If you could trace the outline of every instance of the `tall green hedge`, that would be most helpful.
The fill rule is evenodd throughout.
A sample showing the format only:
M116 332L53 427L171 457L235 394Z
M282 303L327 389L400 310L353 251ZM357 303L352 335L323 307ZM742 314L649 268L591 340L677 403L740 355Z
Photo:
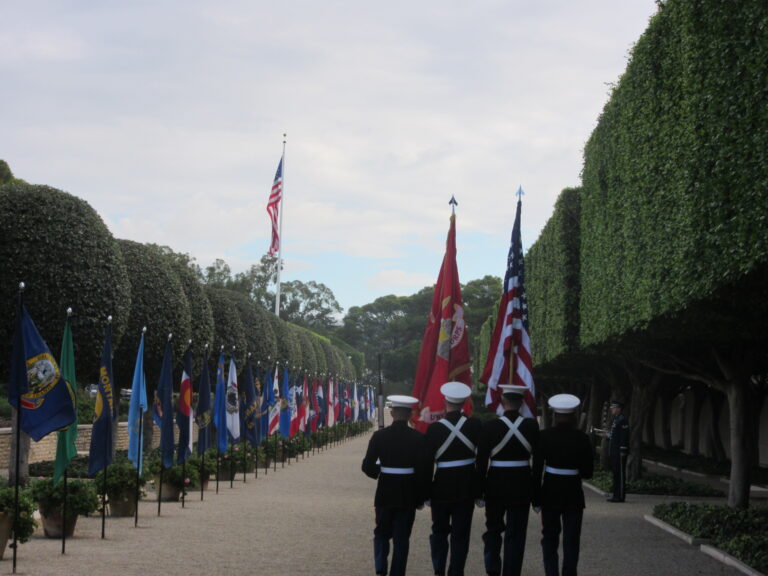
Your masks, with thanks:
M266 362L268 357L274 358L277 347L276 337L267 315L271 313L261 308L243 293L228 290L224 292L236 308L243 326L247 352L252 354L253 362L262 361Z
M205 286L205 291L212 308L214 320L214 335L212 349L213 357L217 359L223 345L226 356L232 354L233 347L238 364L243 364L245 355L248 349L245 329L238 308L232 299L231 293L228 289Z
M131 307L131 289L120 249L102 220L88 203L69 194L47 186L31 185L15 181L0 187L0 378L7 377L19 282L26 282L25 303L41 334L46 340L54 356L58 357L67 308L73 308L72 327L77 360L78 379L85 383L96 381L102 345L106 316L113 315L113 342L118 343L126 328Z
M174 269L168 266L167 261L154 247L127 240L118 240L128 274L132 295L130 312L125 336L115 350L114 367L117 384L122 388L130 388L131 384L138 346L143 327L147 327L144 352L144 365L149 389L154 389L156 383L169 333L173 335L174 359L180 360L191 334L189 304L180 280Z
M768 2L747 1L736 6L719 0L681 1L665 1L636 45L629 63L586 146L581 201L581 345L586 346L604 343L645 327L655 318L680 312L723 287L768 266L768 235L765 231L768 217L768 110L766 94L768 74Z
M579 345L579 314L580 292L579 263L580 220L579 215L579 189L567 188L562 191L555 205L553 213L534 244L525 256L526 282L529 310L529 324L534 365L539 369L562 358L566 354L576 351Z

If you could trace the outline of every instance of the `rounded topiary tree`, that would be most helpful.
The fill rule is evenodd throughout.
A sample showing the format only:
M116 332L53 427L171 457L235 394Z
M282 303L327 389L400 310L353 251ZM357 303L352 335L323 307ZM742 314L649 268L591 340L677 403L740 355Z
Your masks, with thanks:
M300 337L300 331L299 327L286 321L286 324L287 333L290 335L289 340L291 344L292 350L289 364L292 374L303 368L305 360Z
M277 351L276 337L271 324L267 317L270 313L260 307L244 294L236 291L227 291L227 296L235 306L238 312L244 328L247 352L251 353L253 362L261 362L266 365L268 359L274 359Z
M312 341L313 339L313 335L310 331L300 327L297 327L296 333L302 352L302 362L301 367L303 373L316 374L318 365L316 354Z
M311 334L312 345L314 349L317 367L317 373L324 375L328 373L327 364L324 348L321 343L321 338L315 334Z
M205 291L212 308L215 326L211 359L214 365L223 345L225 354L230 355L235 347L235 354L238 364L242 363L246 353L247 345L245 330L237 307L230 296L231 292L225 289L206 286Z
M327 372L335 377L341 376L340 369L341 367L333 347L327 340L321 340L321 345L323 349L326 361Z
M131 386L137 350L143 327L148 328L145 335L144 364L148 393L156 387L163 356L169 333L173 334L174 359L179 360L186 348L191 331L189 303L178 276L173 268L168 266L167 260L153 247L128 240L118 240L129 275L132 297L130 316L126 333L115 353L114 366L117 384L126 389Z
M191 323L191 335L194 367L199 367L206 343L211 346L214 336L214 321L212 309L202 283L201 279L190 265L192 260L188 255L174 252L169 247L150 245L157 249L169 263L177 275L189 303ZM186 349L185 343L182 349ZM198 368L194 368L195 374Z
M106 316L113 315L113 344L118 343L126 327L131 304L131 289L122 255L117 243L98 214L87 202L54 188L15 181L0 187L0 299L0 374L7 376L19 281L25 282L24 302L41 334L46 340L54 356L58 357L67 308L72 306L74 314L71 320L79 379L84 382L96 381Z

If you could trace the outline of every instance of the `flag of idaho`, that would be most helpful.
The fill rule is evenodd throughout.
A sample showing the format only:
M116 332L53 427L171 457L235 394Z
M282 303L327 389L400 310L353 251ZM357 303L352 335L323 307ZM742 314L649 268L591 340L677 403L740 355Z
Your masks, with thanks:
M17 316L17 322L14 335L11 368L11 384L9 388L9 403L14 407L20 406L21 427L35 442L52 432L68 427L75 420L74 392L68 382L62 377L57 363L46 344L38 332L25 307L21 304Z

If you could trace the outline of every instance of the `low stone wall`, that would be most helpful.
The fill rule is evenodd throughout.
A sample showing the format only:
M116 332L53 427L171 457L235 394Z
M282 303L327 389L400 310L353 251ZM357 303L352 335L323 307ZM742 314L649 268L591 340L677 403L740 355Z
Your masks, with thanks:
M55 460L57 444L57 434L53 432L38 442L31 442L29 458L29 462L32 463ZM11 428L0 428L0 468L7 468L9 461L13 437ZM83 424L78 426L77 448L78 452L87 454L90 448L92 425L88 424ZM116 443L116 450L128 450L128 430L126 422L119 422ZM160 431L156 429L153 435L152 445L153 449L159 446ZM197 439L197 426L193 427L193 438ZM178 439L178 429L174 427L175 438Z

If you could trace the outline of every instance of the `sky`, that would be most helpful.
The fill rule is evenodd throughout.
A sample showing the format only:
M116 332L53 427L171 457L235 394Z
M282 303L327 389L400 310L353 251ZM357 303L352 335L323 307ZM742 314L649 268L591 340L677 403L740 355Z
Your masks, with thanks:
M246 270L268 250L271 230L265 206L286 137L282 280L318 281L330 287L345 310L388 294L409 295L436 281L444 250L452 196L456 197L458 266L462 283L487 275L504 276L518 186L523 188L522 236L526 248L536 240L562 188L579 185L584 147L636 41L657 9L655 0L495 0L347 1L177 0L104 2L97 0L3 0L0 4L0 154L18 178L59 188L87 201L98 212L115 237L160 244L191 255L203 268L220 257L236 272Z

